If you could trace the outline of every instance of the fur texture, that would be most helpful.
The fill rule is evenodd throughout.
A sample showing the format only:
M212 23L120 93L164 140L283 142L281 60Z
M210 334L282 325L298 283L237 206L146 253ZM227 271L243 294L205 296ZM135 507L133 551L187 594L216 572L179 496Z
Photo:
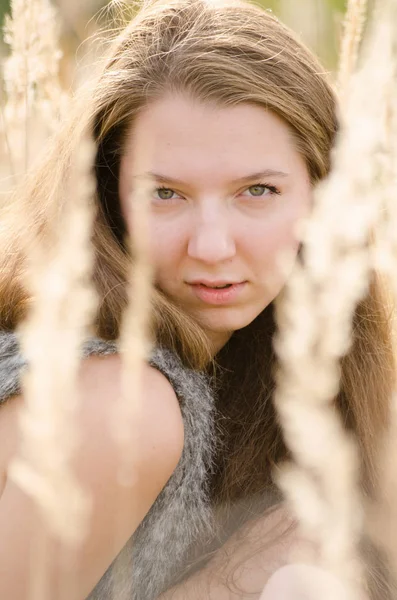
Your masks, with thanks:
M178 397L184 422L185 442L181 458L174 472L134 534L86 600L104 600L112 597L113 591L117 600L151 600L173 585L188 566L188 558L195 545L206 545L206 540L210 541L214 532L214 516L208 499L207 476L212 466L215 443L214 414L214 402L209 383L205 376L184 367L178 358L170 351L164 348L155 348L150 358L150 364L166 376L172 385ZM27 365L20 351L17 333L0 332L0 403L6 401L8 397L21 391L20 375ZM82 347L82 357L117 353L117 343L91 338Z

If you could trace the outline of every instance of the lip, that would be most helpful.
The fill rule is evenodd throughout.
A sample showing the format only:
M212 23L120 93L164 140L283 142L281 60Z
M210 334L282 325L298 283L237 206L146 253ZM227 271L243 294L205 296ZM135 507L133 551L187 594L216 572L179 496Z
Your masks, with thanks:
M228 284L232 284L235 285L242 283L241 281L234 281L229 279L221 280L216 280L212 281L204 279L196 279L189 282L187 282L191 285L196 285L203 284L210 287L213 286L220 286Z
M203 281L196 283L191 283L189 284L193 292L199 299L208 304L217 305L223 305L231 303L237 299L245 287L247 282L234 283L231 287L223 289L211 289L206 287ZM217 283L213 283L210 285L223 285L230 282Z

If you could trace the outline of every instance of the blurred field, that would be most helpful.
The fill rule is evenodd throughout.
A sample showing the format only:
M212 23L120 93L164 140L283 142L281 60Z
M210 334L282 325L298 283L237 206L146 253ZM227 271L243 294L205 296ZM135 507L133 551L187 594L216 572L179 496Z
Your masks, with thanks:
M93 42L94 38L100 47L107 28L111 29L114 25L109 19L108 7L112 3L101 0L86 0L82 3L76 0L58 0L53 2L58 14L59 42L63 54L59 65L61 86L67 93L76 88L92 74L97 48ZM326 70L333 74L336 70L338 54L342 32L343 15L346 8L346 0L256 0L256 2L271 10L296 31L302 38L319 56ZM5 136L1 134L0 151L0 200L6 197L13 183L10 177L10 167ZM0 61L3 62L9 50L3 39L3 28L5 15L10 11L10 0L0 0L0 21L1 25L0 46ZM33 150L33 155L40 151L41 141ZM1 103L4 107L4 90L1 90ZM95 37L99 29L102 33L99 37ZM30 139L38 139L35 135Z
M341 31L341 25L343 14L346 8L346 0L256 0L258 4L270 9L302 36L306 41L318 54L326 67L332 70L336 67L337 56ZM52 3L59 9L62 19L62 45L65 52L65 62L74 61L75 52L79 47L96 29L99 24L103 25L103 20L101 10L109 3L102 0L86 0L82 3L76 0L57 0ZM0 0L0 22L3 23L4 16L9 10L9 0ZM64 65L66 78L71 75L69 69Z

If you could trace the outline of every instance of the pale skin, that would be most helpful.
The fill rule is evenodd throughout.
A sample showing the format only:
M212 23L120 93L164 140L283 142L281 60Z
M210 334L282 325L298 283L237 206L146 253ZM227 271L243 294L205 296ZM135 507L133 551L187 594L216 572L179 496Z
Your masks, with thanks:
M182 453L184 437L182 417L174 391L164 376L155 369L143 364L142 397L142 410L137 412L131 428L131 437L124 451L131 459L132 481L127 485L121 485L117 477L120 451L110 428L121 384L121 360L119 355L93 356L82 361L77 382L77 391L80 400L76 421L81 440L72 461L72 467L78 480L92 500L88 534L80 547L64 545L51 531L29 495L7 473L10 462L20 449L19 413L24 407L24 394L10 398L0 411L0 597L15 600L27 600L32 585L31 560L36 559L35 572L43 576L48 596L42 588L39 597L54 600L84 600L142 521L175 469ZM44 560L39 561L39 539L45 542Z
M138 172L133 157L148 138L152 142L153 153L150 170L165 177L157 183L167 189L153 193L150 218L150 232L151 254L158 286L204 326L216 353L228 340L234 331L247 325L279 294L291 270L299 246L294 227L309 212L312 196L312 188L305 162L295 148L288 128L281 119L259 107L246 104L225 108L209 106L180 95L170 95L147 107L136 119L121 165L119 189L123 213L133 234L133 224L127 198ZM197 279L222 280L247 283L236 301L225 306L214 306L207 304L195 296L189 283ZM286 271L282 272L279 261L282 254L289 254ZM260 177L253 174L265 171L269 173Z

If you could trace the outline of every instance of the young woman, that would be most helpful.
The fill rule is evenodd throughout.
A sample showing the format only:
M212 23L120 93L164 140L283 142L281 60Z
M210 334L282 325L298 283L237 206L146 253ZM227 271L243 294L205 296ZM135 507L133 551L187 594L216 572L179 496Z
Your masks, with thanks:
M313 186L330 172L330 153L338 129L336 98L316 58L271 13L244 2L211 3L204 0L173 0L148 3L114 41L94 88L77 108L13 203L7 222L0 267L1 397L10 399L0 410L3 493L0 502L0 564L5 574L0 580L1 595L18 600L26 591L29 539L38 519L28 499L6 476L7 466L17 447L17 412L23 401L18 377L24 365L15 332L31 301L24 286L23 240L33 226L45 235L57 228L54 216L62 206L63 183L73 154L85 132L92 132L96 141L97 212L93 234L95 253L94 281L101 300L95 323L96 338L86 343L79 381L84 449L76 457L76 472L94 496L92 527L78 560L76 599L109 597L114 572L122 583L117 598L147 599L181 593L181 597L206 598L210 595L201 573L227 573L220 550L254 515L256 528L249 528L248 542L234 540L230 564L237 568L233 555L248 565L250 550L260 557L258 569L237 581L244 590L229 596L228 583L217 581L216 597L258 597L271 573L287 562L285 540L298 543L272 478L273 468L288 455L272 401L276 363L272 340L275 330L273 304L288 279L280 273L278 257L286 249L296 258L300 252L294 226L311 210ZM117 349L121 315L126 304L126 283L130 258L125 235L135 233L128 200L133 184L143 176L133 158L147 140L153 140L150 171L156 182L150 209L150 250L155 272L156 293L153 320L157 344L144 378L145 411L135 429L143 431L134 487L120 492L114 472L118 456L107 429L113 398L120 386L120 359ZM367 298L356 308L353 346L342 362L342 386L335 403L348 429L357 434L362 454L362 482L364 493L371 495L376 488L378 442L386 424L394 367L387 303L380 282L374 277ZM113 539L117 492L132 506L117 538ZM381 571L373 551L367 556L371 595L375 598ZM54 540L51 565L53 593L63 572ZM258 551L256 536L266 545Z

